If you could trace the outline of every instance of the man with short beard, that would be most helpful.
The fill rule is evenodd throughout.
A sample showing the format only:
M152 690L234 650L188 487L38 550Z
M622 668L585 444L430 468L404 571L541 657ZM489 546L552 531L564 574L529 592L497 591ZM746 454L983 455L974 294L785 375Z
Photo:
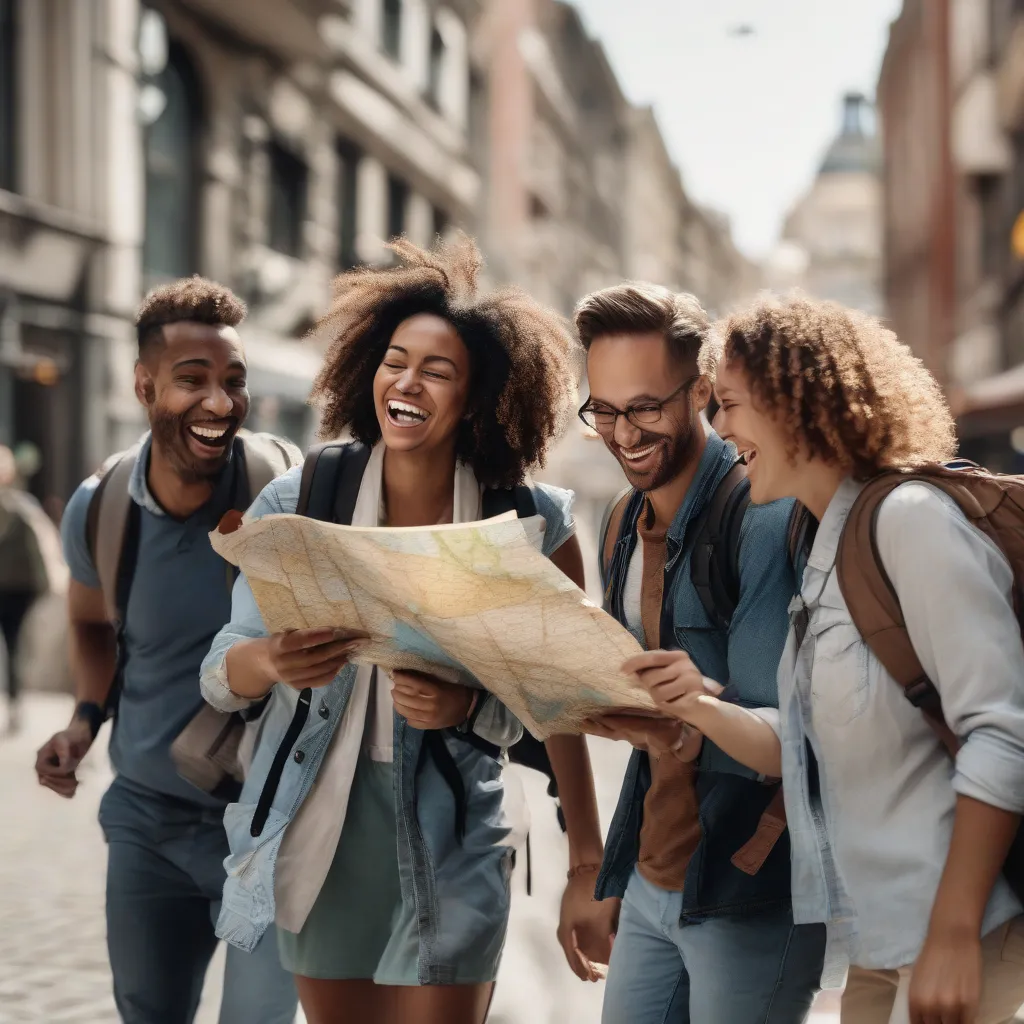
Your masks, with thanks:
M129 541L121 550L118 604L124 606L121 653L102 585L102 544L96 540L90 509L99 507L100 474L82 483L67 506L62 525L63 545L72 578L69 593L70 636L77 702L71 723L42 746L35 763L40 784L69 799L77 789L76 771L118 695L109 755L117 776L100 803L100 820L108 845L106 916L108 944L118 1013L127 1024L187 1024L193 1020L216 941L214 930L225 877L223 862L229 851L223 824L226 793L207 793L178 775L170 747L204 706L198 670L214 636L230 617L233 573L209 544L208 535L227 509L246 506L253 469L237 436L249 410L245 357L236 327L245 316L245 305L227 289L196 276L158 289L144 300L137 317L136 395L147 412L151 430L137 451L124 455L127 492L135 571L125 573ZM289 1024L294 1020L297 999L291 976L281 969L273 933L251 954L228 950L220 1024ZM275 440L283 452L298 454L294 447Z
M713 393L709 318L693 296L635 282L592 293L577 306L576 324L587 352L590 397L580 414L622 466L631 489L615 503L602 553L607 608L649 651L623 666L626 672L657 673L660 650L686 650L706 677L728 681L726 696L746 706L777 706L776 672L788 629L787 609L796 587L787 547L791 503L750 506L744 471L733 448L712 431L703 414ZM790 857L778 781L761 779L675 720L609 715L593 721L587 731L634 745L597 884L597 899L621 901L605 997L603 1024L796 1024L805 1018L820 980L825 932L820 926L794 926L790 903Z

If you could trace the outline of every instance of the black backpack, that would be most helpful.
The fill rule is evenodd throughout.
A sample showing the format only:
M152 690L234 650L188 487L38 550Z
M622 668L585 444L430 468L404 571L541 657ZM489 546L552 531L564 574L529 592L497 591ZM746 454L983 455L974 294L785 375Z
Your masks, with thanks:
M372 450L361 443L332 442L312 449L305 459L296 514L344 525L351 523L363 475ZM312 691L307 689L300 692L295 714L276 755L255 812L251 829L253 837L259 835L265 824L287 758L308 717ZM464 834L466 797L463 782L441 732L431 731L424 734L421 758L430 757L452 791L456 807L456 831L460 838ZM560 827L565 831L564 816L558 800L558 790L552 766L544 744L524 731L523 737L508 750L509 760L542 773L548 780L547 792L554 799ZM511 489L486 489L483 496L483 518L491 518L514 510L521 519L538 514L531 489L523 484ZM450 732L456 737L496 757L501 754L498 748L472 733ZM527 889L531 888L528 869Z

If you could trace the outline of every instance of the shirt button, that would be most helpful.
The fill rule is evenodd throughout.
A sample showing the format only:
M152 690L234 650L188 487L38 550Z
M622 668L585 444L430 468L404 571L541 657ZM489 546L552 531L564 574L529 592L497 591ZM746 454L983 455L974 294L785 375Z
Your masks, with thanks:
M321 701L318 711L319 715L322 719L327 719L329 716L329 709L325 701Z
M294 756L294 760L297 764L301 764L305 760L305 755L304 751L300 749L295 752Z

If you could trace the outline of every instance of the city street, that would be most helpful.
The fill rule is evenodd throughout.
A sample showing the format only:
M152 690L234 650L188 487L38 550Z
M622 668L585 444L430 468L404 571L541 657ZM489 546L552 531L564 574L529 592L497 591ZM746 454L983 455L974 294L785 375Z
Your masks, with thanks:
M4 795L4 826L0 833L0 1024L104 1024L116 1022L105 949L103 899L106 852L96 818L99 799L111 776L101 743L83 766L78 794L70 802L38 787L32 769L35 748L68 719L70 699L62 695L31 694L26 701L24 727L19 736L0 738L0 790ZM595 1024L599 1019L602 985L583 985L570 974L553 936L565 865L564 843L539 776L521 773L532 813L533 896L526 897L524 860L516 871L512 924L489 1024ZM624 752L600 741L595 746L602 817L607 824L622 773ZM211 969L196 1024L216 1024L222 952ZM834 1013L815 1013L813 1024L836 1020Z

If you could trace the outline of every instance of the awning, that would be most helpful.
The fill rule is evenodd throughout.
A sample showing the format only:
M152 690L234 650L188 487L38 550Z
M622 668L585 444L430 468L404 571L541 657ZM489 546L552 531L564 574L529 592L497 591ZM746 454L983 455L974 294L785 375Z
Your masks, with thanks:
M950 392L950 406L956 418L960 436L967 438L1010 431L1024 424L1024 364Z

